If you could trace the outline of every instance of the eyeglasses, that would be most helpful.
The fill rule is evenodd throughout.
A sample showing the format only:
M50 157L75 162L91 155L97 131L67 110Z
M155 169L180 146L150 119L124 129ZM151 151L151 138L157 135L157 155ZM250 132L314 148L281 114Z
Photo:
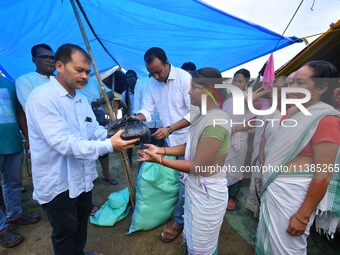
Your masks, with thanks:
M54 62L55 61L55 57L50 55L39 55L41 56L36 56L34 57L39 58L44 61L49 61Z

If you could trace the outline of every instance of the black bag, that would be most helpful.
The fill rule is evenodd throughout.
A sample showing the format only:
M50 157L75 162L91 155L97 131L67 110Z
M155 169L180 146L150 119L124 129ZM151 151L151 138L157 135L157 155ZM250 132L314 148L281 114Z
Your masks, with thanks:
M113 121L108 124L108 131L107 129L108 134L107 137L109 138L113 136L116 132L122 129L126 131L120 136L124 140L130 140L136 138L140 138L140 141L135 144L137 145L143 143L150 143L151 139L151 135L148 127L141 121L127 116L120 119Z

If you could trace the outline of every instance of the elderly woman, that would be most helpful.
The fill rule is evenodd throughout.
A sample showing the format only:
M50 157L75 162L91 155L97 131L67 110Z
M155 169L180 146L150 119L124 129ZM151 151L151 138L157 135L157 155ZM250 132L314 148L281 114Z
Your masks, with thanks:
M155 162L175 169L185 173L184 239L185 240L188 254L201 254L208 255L217 253L217 248L219 233L227 205L228 197L228 193L226 175L221 169L225 160L230 142L230 131L226 124L218 124L229 122L230 119L226 113L219 109L222 105L226 91L222 89L215 89L213 85L222 83L222 77L219 71L213 68L203 68L192 73L193 80L190 95L192 104L201 108L202 102L202 98L207 97L207 114L196 116L191 123L189 136L186 144L181 145L174 147L164 147L160 148L153 145L145 145L149 149L139 152L141 157L138 161L146 161ZM178 160L163 158L164 154L173 156L185 155L185 160Z
M304 115L297 107L290 107L286 118L296 120L298 124L294 129L281 126L276 130L267 142L266 147L265 164L263 180L263 192L261 200L260 219L257 233L256 254L307 254L307 238L311 226L316 216L316 229L322 229L328 234L334 234L340 217L339 176L340 113L328 104L331 100L334 88L338 86L337 71L333 65L326 61L310 61L295 72L293 86L306 89L311 93L311 99L303 105L312 115ZM279 166L285 167L284 171L268 171L270 166ZM305 94L294 93L287 95L291 98L303 98Z

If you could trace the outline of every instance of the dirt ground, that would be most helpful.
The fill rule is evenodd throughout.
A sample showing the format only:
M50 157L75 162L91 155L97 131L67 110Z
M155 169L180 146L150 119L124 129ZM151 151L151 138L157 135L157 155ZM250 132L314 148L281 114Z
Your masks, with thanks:
M86 249L90 251L96 251L108 255L118 254L123 255L179 255L184 253L180 236L173 243L163 243L157 238L164 227L163 225L153 230L145 232L138 232L127 236L127 234L131 221L132 212L129 216L112 227L101 227L95 226L89 223ZM23 170L24 178L23 186L27 189L23 194L23 205L24 211L39 211L42 216L42 220L38 224L27 226L13 226L13 229L25 237L25 241L13 248L7 249L0 247L0 255L48 255L53 254L52 246L50 238L51 232L51 228L44 213L41 208L36 202L32 200L32 185L30 177L27 176L27 172L24 164ZM253 247L235 231L231 227L224 218L219 240L219 255L250 255L254 254ZM101 179L101 168L97 161L97 167L99 176L95 183L93 194L93 202L98 205L103 204L111 192L120 190L126 186L125 183L118 154L110 154L110 173L121 182L115 186L110 185ZM321 239L318 235L311 235L310 239L314 244L311 251L310 244L308 254L326 254L328 255L339 254L340 245L330 248L326 241ZM136 165L132 170L134 177L136 174ZM251 221L250 223L245 225L251 226ZM336 242L339 242L340 237Z
M95 226L89 223L88 232L88 236L86 248L87 250L100 252L106 255L112 255L116 254L125 255L131 254L142 255L176 255L183 254L182 242L180 237L171 243L164 243L159 240L158 237L164 226L161 226L156 229L145 232L138 232L127 236L127 234L131 221L131 212L129 216L112 227L101 227ZM24 163L24 186L26 190L23 194L23 207L25 211L39 211L42 216L42 220L38 224L27 226L13 226L13 229L25 237L25 241L13 248L7 249L0 247L0 255L48 255L53 254L52 246L50 238L51 232L51 228L44 213L41 208L36 202L32 200L32 188L31 179L27 176L27 172ZM121 189L126 186L121 167L117 154L111 154L110 159L110 171L112 175L120 180L120 184L115 186L110 185L101 179L101 166L97 166L99 177L95 182L95 186L93 192L93 202L98 205L103 204L110 193ZM223 223L219 241L220 254L224 255L231 254L245 255L254 254L252 249L244 239L231 229L226 220ZM134 176L136 173L136 166L133 169Z

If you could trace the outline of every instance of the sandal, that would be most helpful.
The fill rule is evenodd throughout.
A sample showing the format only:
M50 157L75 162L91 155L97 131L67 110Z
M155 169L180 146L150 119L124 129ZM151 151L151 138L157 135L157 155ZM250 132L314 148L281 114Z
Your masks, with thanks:
M25 238L21 235L9 229L8 229L4 231L3 232L0 236L0 245L6 248L14 247L15 246L22 242L24 239Z
M171 242L177 238L182 232L183 230L183 226L177 225L174 219L164 228L163 232L159 235L160 240L164 242Z

